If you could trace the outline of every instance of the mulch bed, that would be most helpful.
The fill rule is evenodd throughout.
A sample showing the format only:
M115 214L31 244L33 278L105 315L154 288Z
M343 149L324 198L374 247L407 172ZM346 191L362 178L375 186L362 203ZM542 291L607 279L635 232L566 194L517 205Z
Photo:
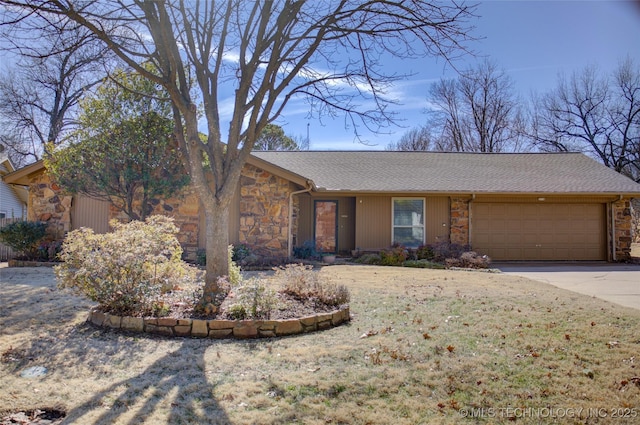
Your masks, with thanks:
M66 415L65 409L45 407L46 408L27 410L20 410L13 412L0 412L0 425L11 425L15 424L28 425L36 424L41 425L54 425L62 423Z

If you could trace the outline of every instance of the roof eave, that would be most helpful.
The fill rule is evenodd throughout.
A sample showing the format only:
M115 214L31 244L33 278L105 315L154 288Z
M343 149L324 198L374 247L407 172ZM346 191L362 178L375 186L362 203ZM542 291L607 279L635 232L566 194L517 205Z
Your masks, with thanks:
M23 185L25 186L30 184L28 177L33 174L45 169L44 163L43 159L38 161L7 174L1 178L5 183L15 185Z
M267 161L250 154L247 160L247 164L263 169L269 172L306 188L310 186L315 190L317 190L314 182L306 177L293 172Z
M569 192L549 191L497 191L449 190L377 190L355 189L337 189L321 187L317 187L315 192L330 193L354 194L358 193L371 194L393 194L395 193L423 195L427 194L436 195L462 195L471 196L475 195L490 196L539 196L543 195L550 196L598 196L596 197L609 196L619 198L640 197L640 192L620 191L573 191Z

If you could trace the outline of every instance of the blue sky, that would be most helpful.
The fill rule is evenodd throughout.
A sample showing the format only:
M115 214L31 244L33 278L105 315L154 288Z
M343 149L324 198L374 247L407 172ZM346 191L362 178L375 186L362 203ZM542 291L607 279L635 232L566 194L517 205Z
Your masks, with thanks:
M481 1L477 10L478 18L474 20L474 36L481 39L468 46L478 54L459 61L455 65L463 69L474 65L487 56L505 70L514 82L516 91L524 100L528 100L532 92L544 92L556 87L559 74L569 75L589 65L597 65L602 72L608 73L616 67L621 59L629 55L640 67L640 1ZM314 150L335 150L384 149L389 142L396 141L408 128L423 124L425 119L426 95L430 84L442 78L454 77L456 72L441 59L423 60L418 61L390 61L389 67L400 66L401 71L416 73L411 79L395 85L393 89L402 104L393 109L404 119L404 127L390 128L391 134L366 134L367 145L355 141L352 129L346 129L343 118L335 119L307 120L305 109L292 104L278 122L287 134L305 138L309 124L310 148Z

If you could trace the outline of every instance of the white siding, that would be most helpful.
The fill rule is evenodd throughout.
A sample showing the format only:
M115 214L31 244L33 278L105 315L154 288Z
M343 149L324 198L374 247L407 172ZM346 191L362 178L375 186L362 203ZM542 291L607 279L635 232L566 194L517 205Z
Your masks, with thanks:
M21 218L26 217L26 206L18 197L13 189L8 185L4 181L0 180L0 218L14 218L12 217ZM0 163L0 175L4 175L9 171L3 163Z

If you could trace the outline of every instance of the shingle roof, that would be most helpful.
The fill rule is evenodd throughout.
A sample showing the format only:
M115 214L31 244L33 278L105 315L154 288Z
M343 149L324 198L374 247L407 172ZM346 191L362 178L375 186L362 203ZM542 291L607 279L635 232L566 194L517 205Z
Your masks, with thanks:
M613 194L640 195L640 185L581 153L519 153L497 154L421 152L375 151L254 151L254 156L313 181L319 191L397 192L460 193L504 193Z

